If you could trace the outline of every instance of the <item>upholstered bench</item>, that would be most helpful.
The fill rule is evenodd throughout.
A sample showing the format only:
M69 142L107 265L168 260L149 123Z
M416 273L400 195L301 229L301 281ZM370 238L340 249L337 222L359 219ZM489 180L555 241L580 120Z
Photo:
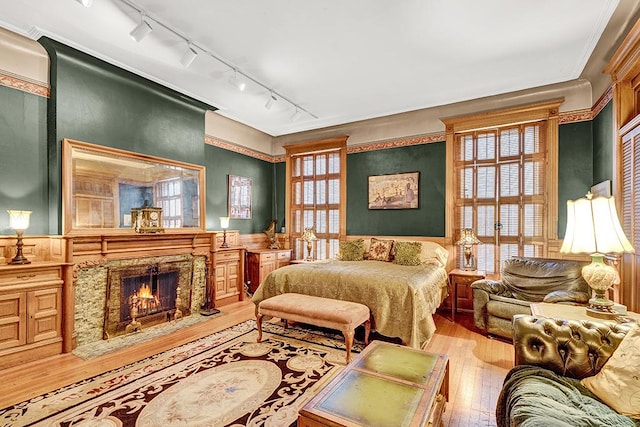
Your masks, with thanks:
M257 322L258 334L257 342L261 342L262 336L262 321L264 316L278 317L284 320L286 329L288 320L339 330L344 334L346 347L346 362L350 362L350 355L353 342L355 328L361 324L365 325L365 344L368 344L370 329L370 312L368 307L362 304L348 301L337 300L294 293L284 293L261 301L258 306Z

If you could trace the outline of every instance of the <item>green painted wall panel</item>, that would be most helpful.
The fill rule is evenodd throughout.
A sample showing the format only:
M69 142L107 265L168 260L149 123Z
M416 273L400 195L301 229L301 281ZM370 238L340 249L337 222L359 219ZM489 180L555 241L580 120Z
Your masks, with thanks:
M30 226L25 235L48 234L48 179L46 117L47 99L42 97L0 85L0 175L2 184L0 188L0 234L12 235L16 233L9 226L9 219L6 209L32 210Z
M445 222L445 142L434 143L352 154L347 156L347 234L360 235L408 235L438 237L444 236ZM398 210L368 210L368 175L376 175L409 172L420 171L419 208Z
M613 111L612 102L610 101L593 120L593 185L606 180L613 180Z
M589 121L559 125L558 176L558 238L562 239L565 233L566 225L566 200L573 200L584 196L590 188L593 182L593 150L592 123Z
M272 218L272 200L274 167L272 163L209 145L205 145L205 163L207 167L206 185L207 191L207 219L206 226L208 230L220 230L219 216L227 216L228 208L228 175L236 175L252 179L252 219L230 219L230 229L239 230L241 234L252 233L260 233L268 226Z

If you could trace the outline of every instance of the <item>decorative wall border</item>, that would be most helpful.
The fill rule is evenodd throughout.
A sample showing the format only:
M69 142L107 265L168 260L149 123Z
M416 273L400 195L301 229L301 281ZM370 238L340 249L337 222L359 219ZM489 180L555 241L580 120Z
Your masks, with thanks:
M244 147L212 136L205 135L205 144L211 145L223 149L259 159L265 161L274 163L276 157Z
M49 98L50 94L50 89L48 86L40 84L10 75L5 72L0 71L0 85L6 86L42 97Z

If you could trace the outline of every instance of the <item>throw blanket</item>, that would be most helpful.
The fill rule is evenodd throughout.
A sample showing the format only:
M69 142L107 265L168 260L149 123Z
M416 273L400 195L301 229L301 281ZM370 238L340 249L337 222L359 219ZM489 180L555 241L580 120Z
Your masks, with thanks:
M291 292L361 303L369 307L372 314L375 329L384 336L401 338L404 343L415 348L419 348L428 342L436 329L432 315L446 296L447 277L446 270L438 264L430 263L417 266L404 266L382 261L332 261L292 265L280 268L268 274L253 296L253 301L256 305L263 300L279 294Z
M530 365L521 365L513 368L507 375L496 406L496 416L498 427L541 427L545 426L564 427L596 427L600 426L635 427L640 426L640 422L619 414L602 402L586 388L581 385L578 379L561 376L547 369Z

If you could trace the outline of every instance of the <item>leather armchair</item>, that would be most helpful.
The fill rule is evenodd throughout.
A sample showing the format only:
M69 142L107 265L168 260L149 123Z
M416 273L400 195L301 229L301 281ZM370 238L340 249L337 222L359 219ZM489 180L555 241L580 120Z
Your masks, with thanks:
M506 338L512 338L512 319L515 314L531 315L530 304L536 302L544 302L586 305L592 291L582 277L581 271L586 262L570 260L520 257L514 257L505 261L502 266L501 281L496 281L487 279L474 282L471 286L473 291L474 321L476 327L487 334L500 336Z

